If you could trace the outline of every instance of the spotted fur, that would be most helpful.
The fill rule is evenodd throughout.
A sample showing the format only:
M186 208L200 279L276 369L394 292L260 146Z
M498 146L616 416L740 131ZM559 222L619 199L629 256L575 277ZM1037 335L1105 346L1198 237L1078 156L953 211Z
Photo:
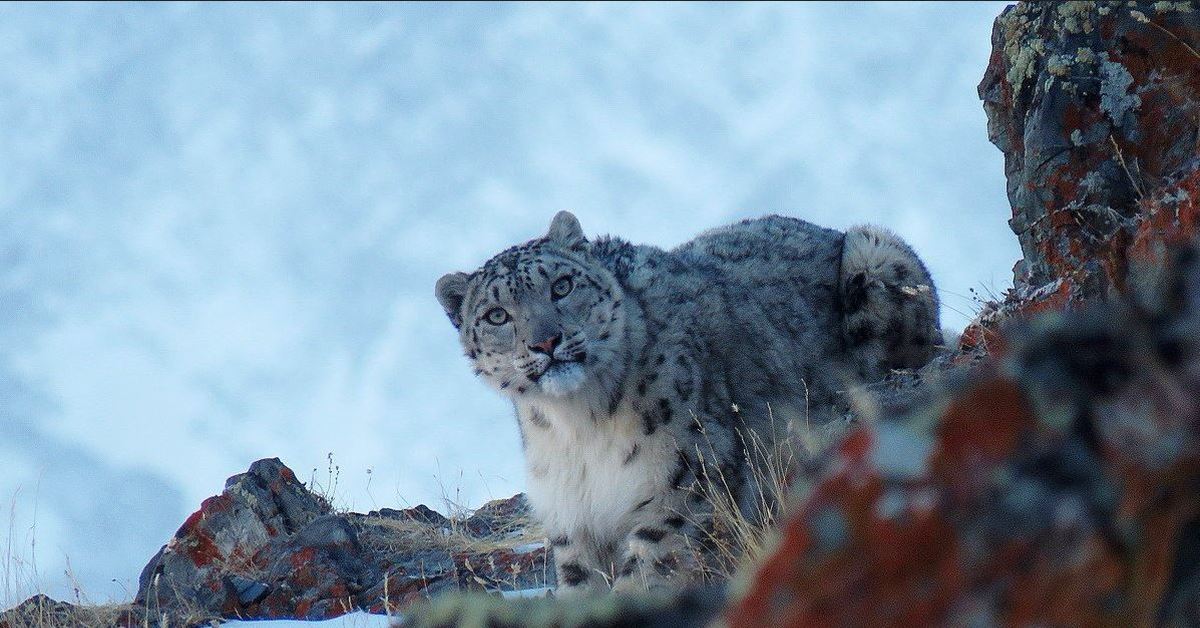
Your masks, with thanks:
M859 378L873 379L890 369L917 368L927 363L942 340L938 322L938 301L929 272L908 245L890 231L876 226L859 226L846 233L841 269L843 329L851 364Z
M833 416L837 393L853 377L876 380L889 368L917 366L931 356L938 334L936 297L924 266L901 240L883 230L863 228L844 234L795 219L771 216L711 231L671 251L610 238L586 239L575 216L563 211L553 219L548 235L502 251L473 273L453 273L440 278L435 291L478 375L515 403L525 453L529 498L554 545L560 586L566 591L654 587L693 577L692 548L701 547L713 510L698 487L717 478L753 518L755 479L747 442L773 443L785 435L788 422L823 423Z

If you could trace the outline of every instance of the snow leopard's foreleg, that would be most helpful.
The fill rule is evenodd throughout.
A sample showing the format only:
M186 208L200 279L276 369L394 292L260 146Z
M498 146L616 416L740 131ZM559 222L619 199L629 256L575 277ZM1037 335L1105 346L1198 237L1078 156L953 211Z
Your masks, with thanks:
M660 494L636 507L632 514L634 523L615 564L618 568L613 588L617 592L641 591L675 587L696 581L703 577L713 550L714 491L720 491L726 480L717 478L720 464L713 460L707 460L702 448L684 446L676 450L675 468L666 489ZM740 487L743 479L730 477ZM731 471L730 476L741 475Z
M561 595L575 595L601 592L608 589L611 576L610 559L606 559L591 540L581 535L558 535L550 539L554 554L557 585L557 593Z

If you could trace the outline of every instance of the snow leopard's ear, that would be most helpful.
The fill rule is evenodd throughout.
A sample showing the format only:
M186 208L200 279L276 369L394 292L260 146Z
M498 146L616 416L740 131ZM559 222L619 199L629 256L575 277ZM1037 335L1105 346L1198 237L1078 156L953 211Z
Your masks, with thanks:
M556 214L551 223L547 237L552 242L569 249L581 249L587 242L578 219L570 211L561 211Z
M435 288L435 294L455 328L460 328L463 320L461 311L470 275L460 272L445 274L437 282Z

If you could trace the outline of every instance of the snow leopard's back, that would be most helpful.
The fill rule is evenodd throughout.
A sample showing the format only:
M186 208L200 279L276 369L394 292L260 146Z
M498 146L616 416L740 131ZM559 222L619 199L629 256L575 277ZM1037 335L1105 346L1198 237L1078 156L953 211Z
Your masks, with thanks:
M695 312L680 313L703 328L711 358L720 363L732 385L732 402L750 410L745 416L764 416L769 403L773 414L804 414L804 420L813 420L812 408L830 409L834 391L844 387L846 374L839 302L839 274L844 234L794 218L770 216L711 230L670 252L692 269L692 280L699 281L714 298L701 300ZM686 304L664 303L663 307L687 309Z
M713 229L669 251L612 240L598 242L596 252L644 308L649 339L665 338L665 344L686 345L697 363L704 365L706 385L705 411L719 413L722 404L744 407L742 420L757 422L759 417L799 419L807 423L822 423L835 413L839 392L851 385L880 379L892 368L916 368L930 360L940 339L936 292L926 268L912 250L893 233L876 227L857 227L845 233L790 217L768 216Z

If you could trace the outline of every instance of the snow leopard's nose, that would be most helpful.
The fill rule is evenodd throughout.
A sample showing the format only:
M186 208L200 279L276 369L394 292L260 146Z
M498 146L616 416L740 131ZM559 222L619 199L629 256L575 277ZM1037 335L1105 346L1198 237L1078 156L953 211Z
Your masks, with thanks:
M558 346L562 339L562 333L557 333L542 341L528 346L532 351L542 353L546 355L553 356L554 349Z

